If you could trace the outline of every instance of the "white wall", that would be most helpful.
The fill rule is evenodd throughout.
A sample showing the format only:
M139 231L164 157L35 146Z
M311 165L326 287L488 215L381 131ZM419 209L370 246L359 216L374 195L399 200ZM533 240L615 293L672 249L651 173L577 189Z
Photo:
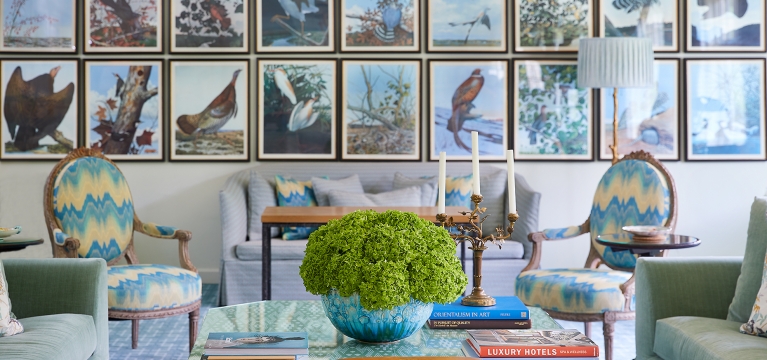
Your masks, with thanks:
M221 235L218 192L227 178L237 171L258 165L255 163L223 164L207 163L119 163L119 167L124 172L133 194L137 214L144 221L179 227L193 232L190 250L192 261L200 270L206 283L217 282L221 248ZM679 215L676 232L700 237L703 243L697 248L673 251L671 256L706 256L743 255L750 205L754 196L763 194L767 180L767 164L760 162L716 162L710 163L668 162L667 166L675 178L679 196ZM517 162L517 169L542 196L540 219L540 228L570 226L582 223L588 214L594 189L601 176L609 166L609 162L545 163ZM47 243L16 252L4 253L0 257L51 257L51 249L44 223L42 200L44 181L55 163L51 162L1 162L0 167L0 227L22 225L24 235L43 237ZM588 252L588 241L586 236L571 240L544 244L543 267L581 267ZM146 263L178 264L177 241L155 239L137 233L135 245L139 259Z

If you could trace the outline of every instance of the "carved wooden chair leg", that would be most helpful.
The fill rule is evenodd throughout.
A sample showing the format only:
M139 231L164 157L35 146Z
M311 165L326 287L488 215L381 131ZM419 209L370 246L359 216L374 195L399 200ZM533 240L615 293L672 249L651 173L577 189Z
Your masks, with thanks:
M132 349L136 349L138 347L139 329L139 320L137 319L133 319L132 321L131 319L132 325Z
M612 360L613 340L615 322L614 320L610 320L606 318L604 321L603 326L604 343L605 351L605 360Z
M198 322L200 310L199 308L189 313L189 350L191 353L195 341L198 334Z
M584 335L587 337L591 338L591 322L584 322Z

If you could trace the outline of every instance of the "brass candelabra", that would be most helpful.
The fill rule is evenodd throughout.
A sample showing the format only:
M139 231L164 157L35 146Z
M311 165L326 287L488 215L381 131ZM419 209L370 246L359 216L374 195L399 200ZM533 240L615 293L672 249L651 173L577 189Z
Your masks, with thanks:
M487 209L479 206L483 199L482 195L474 194L470 198L474 205L474 209L470 212L460 212L460 214L468 217L469 222L469 226L459 225L455 223L453 217L448 217L445 213L437 214L436 219L440 222L441 226L450 228L455 227L458 232L449 234L457 244L467 241L471 244L470 248L473 252L473 288L471 294L463 298L461 304L467 306L492 306L497 303L494 298L485 293L481 286L482 277L481 273L483 252L487 249L486 243L489 242L502 248L504 241L510 237L513 232L515 223L520 216L516 213L508 213L509 225L505 231L499 227L494 230L497 232L483 237L482 224L489 215L482 216Z

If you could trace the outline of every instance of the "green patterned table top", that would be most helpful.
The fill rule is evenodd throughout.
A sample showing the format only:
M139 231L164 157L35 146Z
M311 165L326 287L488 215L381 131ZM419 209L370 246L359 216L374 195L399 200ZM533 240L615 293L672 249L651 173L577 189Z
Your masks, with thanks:
M433 330L424 325L422 329L410 337L394 343L378 344L363 343L345 336L336 330L327 318L320 301L264 301L259 302L209 309L188 360L199 360L202 356L205 342L210 332L283 332L306 331L309 336L309 355L312 360L328 359L333 360L350 357L395 356L462 356L461 341L467 337L465 330ZM560 329L561 327L541 309L530 307L533 329Z

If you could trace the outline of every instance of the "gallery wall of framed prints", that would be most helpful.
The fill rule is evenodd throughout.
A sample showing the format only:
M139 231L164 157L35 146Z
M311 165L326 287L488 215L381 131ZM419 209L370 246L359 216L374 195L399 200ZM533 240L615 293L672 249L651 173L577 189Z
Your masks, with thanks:
M479 131L482 161L505 161L505 150L513 148L517 161L611 161L609 146L613 141L613 89L579 89L576 62L579 40L588 37L650 37L655 51L655 87L617 90L619 154L643 149L664 161L767 161L765 59L767 48L767 8L762 0L739 0L731 6L718 6L716 1L679 0L205 0L0 0L0 161L58 160L77 146L98 148L115 161L243 162L254 161L436 161L441 150L452 160L470 160L470 131Z

